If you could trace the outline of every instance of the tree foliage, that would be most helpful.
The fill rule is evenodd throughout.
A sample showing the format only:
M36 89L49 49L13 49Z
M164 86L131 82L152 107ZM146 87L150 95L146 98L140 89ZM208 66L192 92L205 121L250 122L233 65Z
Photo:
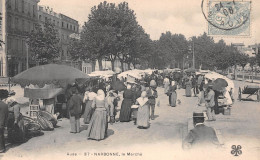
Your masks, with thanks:
M54 23L53 25L50 21L46 21L43 27L40 25L39 24L35 26L35 30L34 30L29 34L28 38L28 42L29 48L32 54L32 58L41 64L46 64L52 62L59 57L60 53L60 42L59 44L60 38L59 40L58 32L55 28Z
M138 58L142 56L142 53L149 51L149 45L150 39L148 35L144 31L142 27L138 23L134 11L128 7L128 3L124 2L117 5L105 1L98 4L100 5L92 7L88 22L85 22L81 36L82 45L86 51L80 54L87 54L92 56L80 56L92 59L97 59L100 63L104 59L112 61L112 68L114 69L113 65L114 61L118 58L122 63L136 63ZM102 64L98 67L102 70Z

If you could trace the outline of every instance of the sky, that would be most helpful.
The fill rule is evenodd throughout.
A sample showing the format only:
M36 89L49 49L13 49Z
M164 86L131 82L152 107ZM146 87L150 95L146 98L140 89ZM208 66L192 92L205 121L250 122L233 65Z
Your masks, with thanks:
M206 32L207 34L207 22L203 16L201 9L201 0L107 0L107 2L113 3L117 4L124 1L128 2L130 8L135 11L138 22L150 36L152 40L158 40L163 32L169 31L174 34L183 34L187 38L194 36L198 36ZM45 5L50 7L56 12L64 14L79 21L80 25L82 25L88 21L88 16L90 13L92 7L104 1L96 0L40 0L39 5ZM252 0L251 17L251 25L250 27L251 31L251 35L248 37L226 37L214 36L215 42L223 38L227 44L234 43L244 43L247 45L255 44L256 43L260 43L260 0Z

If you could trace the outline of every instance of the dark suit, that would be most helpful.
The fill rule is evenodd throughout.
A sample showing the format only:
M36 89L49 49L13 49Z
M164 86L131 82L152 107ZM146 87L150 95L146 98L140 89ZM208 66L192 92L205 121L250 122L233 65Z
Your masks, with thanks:
M155 106L156 100L154 99L158 98L158 94L156 90L151 88L150 87L147 91L147 96L149 100L148 101L150 105L151 115L151 119L154 119Z
M187 137L185 138L184 143L184 144L192 147L196 146L205 145L217 145L219 144L218 139L217 137L214 129L210 127L206 126L203 124L197 124L194 129L190 130L190 131Z
M8 105L1 101L0 102L0 152L4 151L5 149L4 133L4 129L6 122L7 124L8 112Z
M68 107L70 116L71 130L72 133L79 133L80 125L80 117L82 110L81 112L81 107L83 102L83 98L78 94L73 95L69 100L68 105Z

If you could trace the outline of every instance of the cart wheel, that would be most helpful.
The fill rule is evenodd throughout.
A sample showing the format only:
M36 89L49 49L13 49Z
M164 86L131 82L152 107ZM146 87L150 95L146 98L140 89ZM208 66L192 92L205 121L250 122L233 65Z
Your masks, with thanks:
M239 91L238 96L239 101L241 101L241 95L242 97L241 93L242 95L241 90L241 88L239 86L239 90L238 93Z

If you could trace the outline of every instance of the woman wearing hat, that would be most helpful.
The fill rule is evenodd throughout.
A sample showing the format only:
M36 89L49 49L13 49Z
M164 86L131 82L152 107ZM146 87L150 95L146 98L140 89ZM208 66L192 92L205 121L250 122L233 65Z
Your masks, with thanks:
M124 99L123 99L121 107L120 114L119 118L120 122L129 122L131 117L131 106L133 105L134 101L134 94L132 90L131 91L131 86L129 83L127 86L127 89L124 91L123 96Z
M97 95L94 99L92 104L92 108L96 109L95 110L92 117L89 125L87 131L87 135L88 139L91 139L100 140L104 139L107 133L108 122L107 118L109 111L109 110L105 96L105 94L103 90L99 89L97 93Z

